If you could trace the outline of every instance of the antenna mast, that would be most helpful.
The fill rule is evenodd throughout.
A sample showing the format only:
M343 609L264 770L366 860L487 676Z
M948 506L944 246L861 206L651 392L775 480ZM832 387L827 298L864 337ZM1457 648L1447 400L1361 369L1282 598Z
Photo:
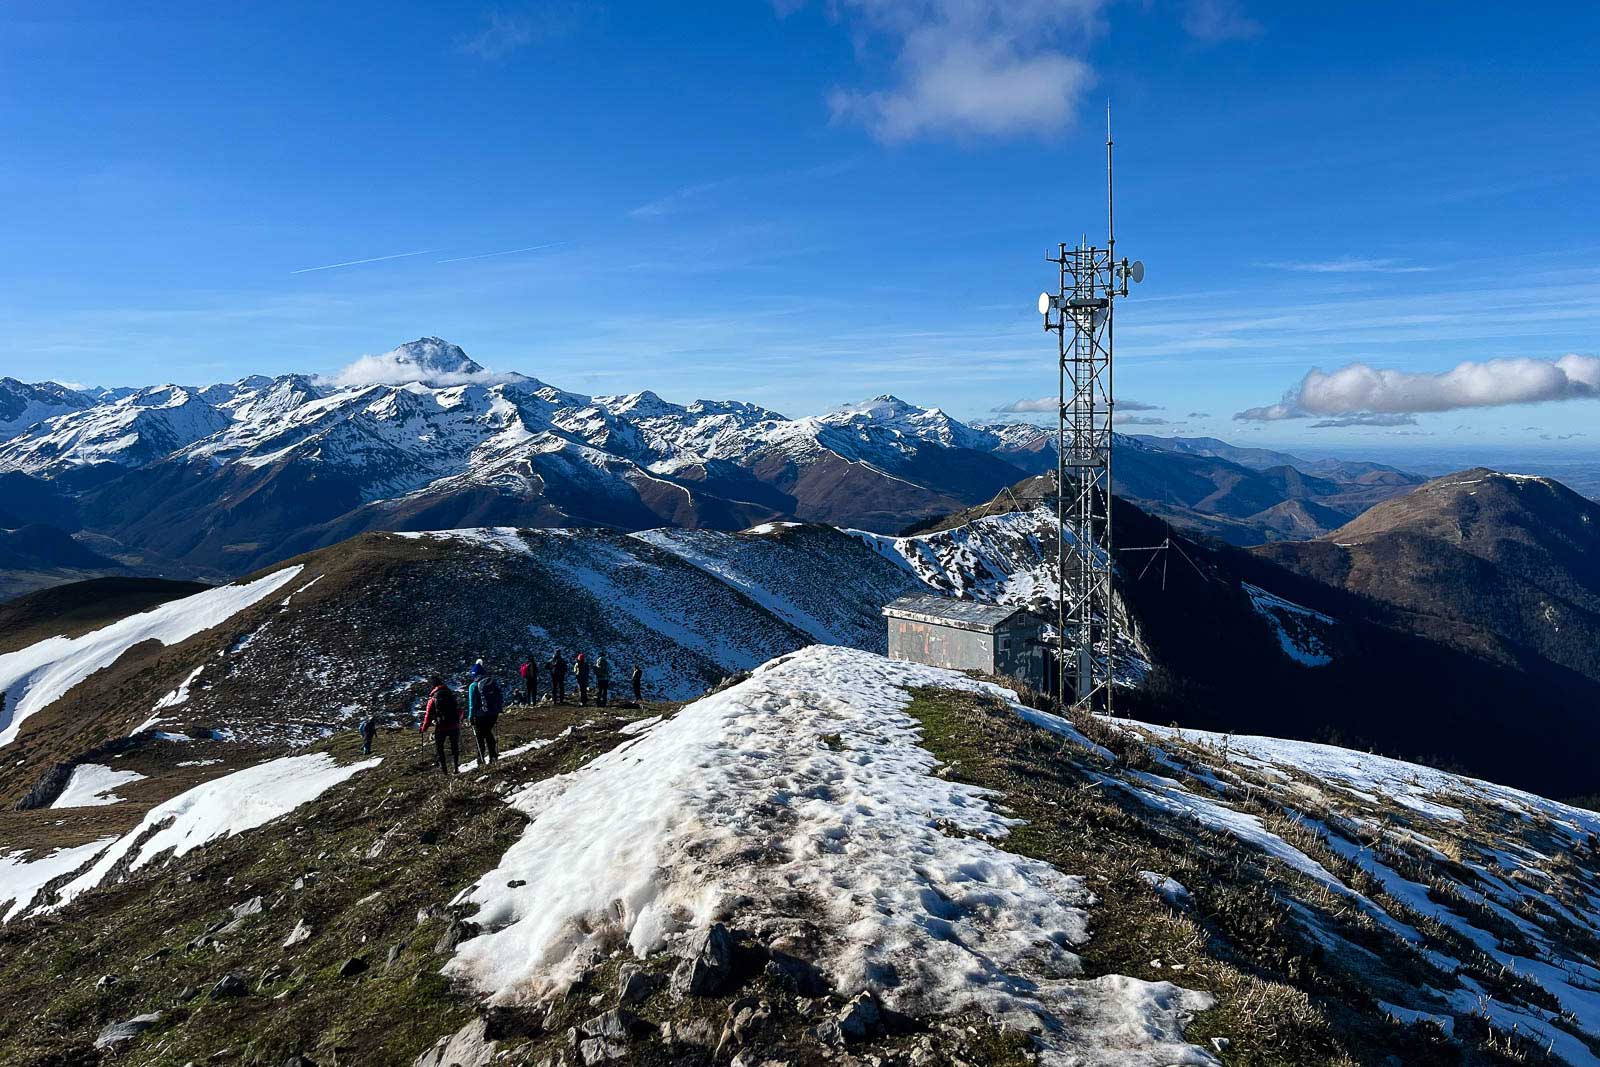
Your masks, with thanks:
M1038 298L1045 329L1058 335L1057 513L1060 523L1057 551L1058 594L1056 694L1062 706L1114 714L1115 655L1121 639L1113 585L1112 470L1114 393L1112 320L1115 300L1129 294L1129 282L1143 281L1144 266L1115 258L1112 139L1108 101L1106 150L1107 240L1105 248L1090 246L1085 238L1072 248L1059 243L1057 254L1045 258L1058 266L1058 290Z

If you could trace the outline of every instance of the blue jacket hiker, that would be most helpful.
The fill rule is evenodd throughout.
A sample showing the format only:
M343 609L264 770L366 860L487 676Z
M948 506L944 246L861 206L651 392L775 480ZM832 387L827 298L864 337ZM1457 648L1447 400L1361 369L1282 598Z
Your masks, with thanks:
M498 760L498 749L494 729L503 708L503 692L498 682L479 659L472 668L473 679L467 691L467 720L472 727L479 758L479 768L483 767Z

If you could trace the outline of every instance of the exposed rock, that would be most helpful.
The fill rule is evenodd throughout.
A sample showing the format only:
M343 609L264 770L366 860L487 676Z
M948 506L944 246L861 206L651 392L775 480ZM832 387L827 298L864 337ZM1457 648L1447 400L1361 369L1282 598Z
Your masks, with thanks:
M351 957L342 964L338 972L340 978L349 978L360 974L370 969L367 960L361 957Z
M476 936L479 929L477 924L455 918L441 933L434 946L433 950L436 954L445 955L452 954L460 942Z
M877 1030L881 1024L881 1013L876 1000L870 992L862 992L850 1001L846 1005L835 1017L842 1035L847 1042L858 1042L864 1040Z
M264 898L259 894L247 900L235 905L229 909L229 913L234 922L260 913L265 909Z
M452 1035L442 1038L414 1061L414 1067L482 1067L492 1061L498 1049L498 1042L489 1039L487 1022L481 1018L476 1018Z
M723 924L716 923L697 934L691 942L690 954L677 968L672 978L673 990L679 995L712 996L722 991L732 975L734 946L733 938Z
M301 1053L296 1052L283 1062L282 1067L318 1067L315 1061Z
M577 1030L584 1036L622 1042L655 1032L655 1025L622 1008L614 1008L579 1024Z
M115 975L105 974L96 983L96 989L103 991L108 989L117 984L119 980Z
M664 1027L661 1035L663 1040L676 1044L700 1047L709 1049L715 1046L718 1040L718 1030L707 1019L696 1018L672 1024L670 1030Z
M388 949L384 964L385 970L392 968L399 959L405 947L405 942L396 942Z
M248 983L239 975L232 973L227 973L213 987L210 993L211 999L221 999L248 995L249 989Z
M595 1064L622 1058L628 1054L625 1045L607 1041L601 1038L589 1038L580 1042L578 1046L579 1055L585 1067L591 1067Z
M183 1002L188 1002L198 997L201 991L197 986L189 985L182 988L177 996L178 1001Z
M301 918L281 946L286 949L305 942L312 936L312 928Z
M655 990L658 983L654 976L650 974L637 965L631 964L622 967L619 972L619 1004L633 1006L641 1005Z
M104 1049L131 1040L160 1023L162 1019L161 1012L152 1012L136 1016L123 1022L111 1024L101 1030L94 1043L96 1049Z

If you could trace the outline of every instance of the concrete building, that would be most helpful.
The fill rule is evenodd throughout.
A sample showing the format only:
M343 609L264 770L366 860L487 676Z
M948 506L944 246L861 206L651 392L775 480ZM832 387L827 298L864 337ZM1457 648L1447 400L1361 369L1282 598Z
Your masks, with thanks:
M883 609L888 625L889 657L959 670L976 670L999 676L1012 678L1042 691L1047 687L1045 620L1022 607L998 605L931 595L912 595L898 599Z

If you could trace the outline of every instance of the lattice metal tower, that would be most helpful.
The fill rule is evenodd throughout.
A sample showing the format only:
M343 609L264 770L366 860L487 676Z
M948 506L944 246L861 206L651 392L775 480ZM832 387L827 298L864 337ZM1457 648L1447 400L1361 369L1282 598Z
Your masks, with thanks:
M1113 584L1114 543L1111 511L1114 395L1113 318L1115 300L1128 294L1129 281L1143 281L1143 263L1116 260L1112 184L1112 143L1108 108L1106 141L1108 237L1105 247L1090 246L1085 238L1072 248L1064 243L1046 260L1058 266L1058 292L1041 294L1039 304L1046 330L1058 333L1059 385L1057 491L1061 532L1057 548L1059 652L1056 695L1064 706L1113 713L1115 658L1119 636Z

